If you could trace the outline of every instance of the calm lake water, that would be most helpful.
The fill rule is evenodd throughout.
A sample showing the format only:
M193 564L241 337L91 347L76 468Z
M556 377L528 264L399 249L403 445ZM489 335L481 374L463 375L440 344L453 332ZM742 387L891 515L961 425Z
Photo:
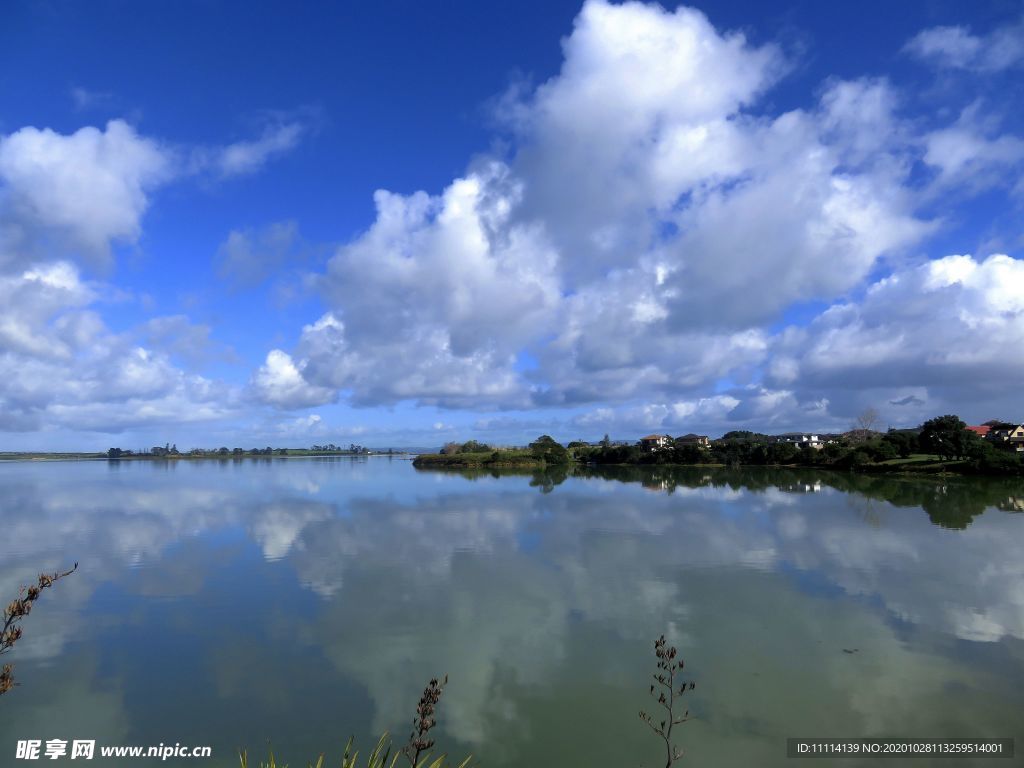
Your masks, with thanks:
M474 476L417 471L404 459L163 462L8 463L0 465L0 599L8 600L41 570L81 567L39 601L11 660L21 687L0 699L0 765L15 765L17 739L95 739L99 744L211 744L215 758L178 764L236 766L238 746L264 756L269 738L278 756L296 766L323 750L334 766L350 733L365 750L385 728L405 738L419 695L430 676L450 675L439 709L438 745L459 757L472 752L487 766L656 766L663 749L636 716L640 708L656 711L647 697L654 639L663 632L678 646L697 689L687 694L694 719L678 730L687 766L793 766L785 756L786 736L1013 737L1024 752L1024 485L1002 481L887 480L793 471L618 470L603 474ZM1017 761L886 761L883 765L1024 765ZM116 765L160 763L122 758Z

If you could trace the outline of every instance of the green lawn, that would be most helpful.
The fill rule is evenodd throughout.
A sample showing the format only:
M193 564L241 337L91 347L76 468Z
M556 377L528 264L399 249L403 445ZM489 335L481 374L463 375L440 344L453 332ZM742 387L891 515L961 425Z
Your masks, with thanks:
M936 455L928 454L912 454L908 457L889 460L878 463L881 465L892 466L897 465L934 463L940 462L940 458Z
M539 468L545 465L543 460L536 458L530 450L499 450L493 451L449 454L421 454L414 459L413 465L417 467L458 468L487 467L520 467Z

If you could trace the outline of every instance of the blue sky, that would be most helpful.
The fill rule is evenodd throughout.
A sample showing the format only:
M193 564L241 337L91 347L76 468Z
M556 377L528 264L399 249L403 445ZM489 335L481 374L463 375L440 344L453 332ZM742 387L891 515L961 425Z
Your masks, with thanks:
M690 6L557 2L314 4L9 3L0 30L0 446L7 449L306 444L322 442L428 446L459 437L518 444L544 431L566 439L744 428L842 430L867 406L879 410L886 424L909 425L941 413L1018 419L1024 336L1022 73L1024 66L1024 13L1016 3L707 3Z

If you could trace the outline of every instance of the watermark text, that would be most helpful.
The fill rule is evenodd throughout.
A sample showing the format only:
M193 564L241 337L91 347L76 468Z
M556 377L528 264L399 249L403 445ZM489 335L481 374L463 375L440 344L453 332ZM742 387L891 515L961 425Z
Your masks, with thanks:
M96 740L34 739L26 739L17 741L15 756L17 760L65 759L74 760L92 760L98 756L104 758L154 758L163 761L173 758L211 758L213 749L209 746L193 746L180 744L136 745L97 745Z

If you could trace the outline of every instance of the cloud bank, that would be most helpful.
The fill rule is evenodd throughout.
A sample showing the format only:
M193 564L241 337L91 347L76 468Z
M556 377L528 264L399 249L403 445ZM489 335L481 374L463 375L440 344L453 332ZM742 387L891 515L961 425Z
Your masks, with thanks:
M498 115L512 150L479 157L440 194L376 192L377 218L370 228L336 252L317 280L327 313L305 327L294 350L274 350L253 380L259 398L280 407L302 407L338 396L355 405L378 406L407 401L450 408L521 410L548 407L593 409L575 418L577 428L608 422L638 428L687 423L727 426L743 420L778 426L841 426L865 403L900 421L974 400L996 409L1010 406L1007 386L970 387L991 357L1005 356L1022 328L1021 312L975 282L935 291L929 277L951 266L1017 281L1019 262L1005 255L944 257L922 266L921 248L945 225L935 201L954 201L1013 182L998 173L1023 158L1022 142L969 105L952 123L924 126L910 117L902 93L886 79L828 80L813 105L772 115L763 99L790 66L783 50L715 29L698 10L586 2L564 44L562 70L532 90L512 90L499 104ZM274 384L267 367L285 359L304 381ZM935 323L951 331L956 348L976 350L973 359L938 347ZM788 322L788 312L818 306L810 324ZM943 301L951 296L970 305L970 319ZM926 31L909 49L934 50ZM894 401L923 405L910 411Z
M28 126L0 137L0 315L1 429L119 429L196 419L294 422L294 411L338 404L370 408L411 406L488 413L490 425L535 419L574 431L843 428L858 410L873 405L890 424L908 424L939 412L958 411L970 419L1014 418L1015 349L1022 337L1021 270L1009 244L970 254L978 239L952 252L934 250L935 237L971 217L984 229L984 194L1018 200L1024 143L985 96L929 115L899 85L884 77L825 78L800 108L779 109L774 95L797 63L781 46L717 28L696 9L592 0L584 4L562 46L561 68L536 86L513 88L496 102L497 148L474 157L461 174L436 191L376 191L373 223L332 251L323 269L309 266L295 220L231 229L210 258L230 289L256 291L284 273L315 292L322 306L262 345L236 385L197 372L212 361L210 328L179 313L115 331L103 314L104 303L141 300L96 280L91 271L112 270L122 249L142 246L144 218L166 186L199 180L204 186L240 184L308 136L309 122L278 114L253 137L216 145L185 146L146 135L122 119L68 133ZM959 26L925 29L906 44L906 53L969 77L1013 70L1021 61L1020 24L980 34Z

